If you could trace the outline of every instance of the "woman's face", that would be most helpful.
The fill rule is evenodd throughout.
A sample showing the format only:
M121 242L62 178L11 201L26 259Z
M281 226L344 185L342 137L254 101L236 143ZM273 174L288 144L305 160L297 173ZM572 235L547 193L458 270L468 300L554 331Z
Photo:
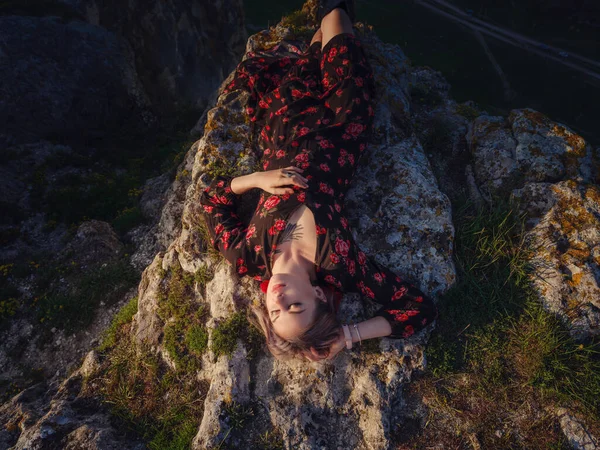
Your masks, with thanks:
M312 286L306 278L295 276L291 274L279 274L271 276L266 294L266 307L275 333L284 339L288 339L299 335L311 325L313 321L318 301L327 301L321 288Z

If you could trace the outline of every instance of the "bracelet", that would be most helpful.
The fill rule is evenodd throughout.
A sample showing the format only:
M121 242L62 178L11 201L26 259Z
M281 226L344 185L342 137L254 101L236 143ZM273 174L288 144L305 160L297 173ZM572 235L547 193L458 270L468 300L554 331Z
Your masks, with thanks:
M357 324L353 324L353 328L355 329L359 339L360 345L362 348L362 339L359 331L358 326Z
M342 328L344 333L346 345L347 350L352 348L352 337L349 329L347 325L342 325Z

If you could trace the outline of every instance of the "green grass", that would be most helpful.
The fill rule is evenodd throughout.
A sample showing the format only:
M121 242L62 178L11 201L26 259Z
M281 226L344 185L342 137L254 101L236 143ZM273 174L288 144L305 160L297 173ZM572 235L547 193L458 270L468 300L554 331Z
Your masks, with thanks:
M197 230L201 238L201 241L204 248L204 254L206 254L210 257L212 261L216 262L224 260L224 258L222 254L210 244L211 235L205 222L203 218L197 225Z
M85 328L91 324L101 301L104 301L106 306L110 306L117 300L138 281L138 276L126 258L83 274L67 292L56 293L55 289L51 289L39 297L36 310L38 323L43 324L46 328L57 327L69 332L74 332Z
M205 325L207 314L207 305L196 303L194 289L197 284L201 287L212 278L212 274L206 269L202 269L196 274L187 273L178 264L174 268L165 273L166 291L159 300L158 316L165 321L164 336L164 346L168 353L175 363L179 371L192 372L200 368L200 358L207 349L208 345L208 332Z
M118 419L117 424L125 432L134 432L143 438L151 450L182 450L189 449L202 418L205 396L208 389L207 383L198 381L195 373L174 372L165 367L158 355L144 346L133 346L129 338L127 326L116 332L116 344L107 354L97 375L85 381L84 387L93 383L95 393L98 388L105 404Z
M223 412L230 427L234 430L242 430L253 418L255 414L253 407L249 404L242 404L235 401L230 402L225 404Z
M138 297L136 296L131 299L126 305L124 305L114 317L109 327L103 333L103 337L101 343L96 350L102 352L112 347L116 344L117 333L122 326L131 322L134 315L137 311L138 305Z
M221 355L225 355L230 356L235 349L238 339L242 339L246 347L248 353L247 357L250 359L254 358L261 350L264 342L264 336L253 326L248 321L245 311L239 311L217 325L212 334L212 344L211 349L217 357Z
M197 355L201 355L207 350L208 346L208 333L205 327L198 325L193 325L185 332L185 343L190 350Z
M147 136L116 136L110 146L99 144L93 155L57 150L33 171L28 181L32 187L31 194L32 208L46 213L47 221L43 230L50 232L61 224L67 225L65 243L71 238L83 221L94 219L108 221L121 236L145 221L139 203L144 183L148 178L165 173L176 176L175 169L182 161L192 143L187 132L197 117L195 112L183 111L173 121L173 130L162 130ZM21 314L35 316L39 323L72 331L87 326L92 321L94 309L102 300L107 287L116 291L106 298L110 303L134 277L126 263L118 263L119 268L112 265L89 274L79 274L70 267L56 261L55 255L22 255L19 260L11 261L15 266L9 274L0 274L0 327L7 327L13 318ZM57 4L51 1L11 2L0 2L0 15L3 7L33 7ZM0 209L10 221L17 223L24 217L23 213L0 201ZM15 226L0 232L0 243L8 244L19 236L20 230ZM34 289L25 296L17 287L29 276ZM67 291L56 280L67 276L75 286ZM27 265L30 260L35 260L35 269Z
M153 135L136 141L133 136L115 137L110 149L100 148L91 156L63 151L58 151L47 158L32 174L29 181L33 185L32 196L33 205L46 213L49 221L55 224L63 222L68 225L77 225L86 220L95 219L110 222L118 233L123 234L144 221L139 205L139 199L146 179L168 172L173 179L177 175L174 170L181 162L193 142L186 133L191 123L191 116L187 121L176 125L181 128L170 132L161 131ZM50 184L47 177L64 168L78 169L56 177Z
M282 436L275 431L266 431L258 436L255 441L255 447L259 450L282 450L285 448Z
M282 450L284 447L283 439L278 429L272 427L269 419L265 414L264 406L260 402L254 401L243 403L238 402L234 400L226 399L222 410L220 419L227 424L229 428L216 448L223 450L227 450L237 448L249 448L259 450Z
M511 424L520 431L521 438L506 434L501 439L494 434L496 423L509 423L515 419L509 415L516 408L529 403L541 408L545 406L563 405L587 418L589 424L598 428L600 417L600 342L596 339L583 344L574 341L563 324L554 316L543 309L530 283L530 253L535 250L526 246L523 239L525 216L517 213L516 204L499 200L493 208L478 208L464 200L454 206L455 240L455 258L458 282L440 298L438 324L428 346L428 375L417 384L433 405L430 421L436 422L436 414L449 414L460 418L459 431L467 422L485 448L510 447L548 448L562 445L563 439L553 418L531 419L527 428L522 424ZM425 431L420 437L424 442L428 439Z

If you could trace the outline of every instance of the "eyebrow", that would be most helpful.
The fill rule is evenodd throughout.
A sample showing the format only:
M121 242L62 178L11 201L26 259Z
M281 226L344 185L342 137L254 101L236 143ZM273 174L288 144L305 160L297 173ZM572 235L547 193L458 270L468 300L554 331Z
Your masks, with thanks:
M300 314L304 312L306 310L301 310L303 311L299 311L293 312L295 311L289 311L289 314ZM274 323L279 317L279 315L272 320L272 323Z

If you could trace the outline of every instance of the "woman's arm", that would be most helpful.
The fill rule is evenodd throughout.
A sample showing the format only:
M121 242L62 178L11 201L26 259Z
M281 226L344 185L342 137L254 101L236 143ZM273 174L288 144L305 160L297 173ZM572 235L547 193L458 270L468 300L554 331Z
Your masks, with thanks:
M380 264L372 257L367 256L356 243L349 227L336 230L337 235L334 242L338 262L338 274L344 291L354 291L362 293L365 297L381 305L376 315L388 321L391 328L390 338L406 338L419 331L437 318L437 310L431 298L418 288L390 269Z
M241 275L254 275L259 273L257 268L252 268L258 263L256 254L253 249L249 248L247 236L248 226L242 222L236 212L239 195L253 188L259 188L275 194L287 192L292 187L281 187L294 184L306 188L305 178L300 175L301 169L292 166L284 169L278 169L235 177L229 176L217 176L208 187L204 189L200 197L200 202L203 208L204 216L211 239L211 245L223 255L229 263L235 267L237 273ZM292 177L285 176L286 172L295 173Z
M376 316L365 321L357 323L358 333L352 324L348 324L353 343L360 342L369 339L388 336L392 333L392 328L389 322L384 318L380 316ZM318 361L322 359L332 359L341 351L345 348L346 344L344 333L342 328L340 327L338 340L332 344L326 357L321 356L317 353L305 354L306 358L313 361Z
M236 177L232 179L231 184L231 189L234 194L240 195L251 189L256 188L260 188L261 176L261 172L255 172L250 174Z
M203 190L199 200L203 209L204 217L211 240L210 244L223 255L228 262L233 266L239 275L255 275L260 274L256 266L257 254L247 245L246 236L247 226L240 219L236 212L238 196L233 190L231 186L235 179L230 176L217 176L208 187ZM251 179L245 177L242 181L242 186L246 187Z
M354 332L356 331L352 325L349 325L353 343L363 340L388 336L392 333L392 328L389 322L384 317L376 316L365 321L357 323L358 333Z
M231 180L231 190L235 195L240 195L253 188L258 188L274 194L293 193L291 188L282 188L291 184L306 188L308 180L300 174L304 170L294 166L290 166L282 169L275 169L267 171L257 172L236 177ZM294 173L292 177L287 177L286 172Z

